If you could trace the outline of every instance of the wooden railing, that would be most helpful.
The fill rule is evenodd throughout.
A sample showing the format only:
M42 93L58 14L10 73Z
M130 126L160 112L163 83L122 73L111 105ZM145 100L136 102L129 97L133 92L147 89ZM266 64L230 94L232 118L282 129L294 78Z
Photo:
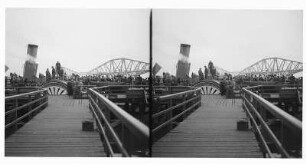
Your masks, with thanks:
M20 127L48 105L48 97L47 90L40 90L31 92L27 93L24 93L16 95L5 97L5 133L6 137L12 134L13 133Z
M296 118L286 112L273 104L259 95L258 96L258 92L264 93L263 90L264 86L260 86L257 88L255 87L243 88L242 91L243 107L247 114L250 121L251 126L257 137L260 142L261 147L264 154L268 157L275 157L275 154L280 154L283 158L296 157L301 157L302 143L302 122ZM266 91L267 92L273 92L271 91Z
M103 95L110 100L130 114L144 123L148 126L149 124L149 95L148 86L144 85L109 85L111 86L98 87L94 89Z
M187 86L153 86L152 93L153 96L159 96L172 94L182 92L189 90L193 90L194 88L195 87Z
M172 129L173 129L178 122L180 122L186 118L188 114L192 113L196 109L201 106L201 89L199 88L195 89L177 93L161 96L154 97L153 104L153 112L152 110L153 115L151 117L153 126L152 131L153 142L154 142L159 139L167 133Z
M248 90L252 91L252 92L257 94L261 97L265 99L294 116L300 120L302 120L302 86L300 85L285 84L283 85L261 85L250 87L248 87Z
M110 86L106 87L90 88L88 93L89 101L89 106L92 112L99 130L100 135L108 156L118 156L118 155L126 157L129 156L148 156L149 152L149 130L148 126L143 123L130 114L108 99L110 93L114 93L111 88L115 86Z
M280 97L281 92L283 88L291 88L297 90L301 89L303 87L300 85L259 85L257 86L247 87L248 89L249 90L260 95L262 97L266 99L276 99Z
M30 86L26 87L19 87L9 88L5 88L5 96L10 96L19 94L31 92L36 91L41 89L41 87L33 86Z

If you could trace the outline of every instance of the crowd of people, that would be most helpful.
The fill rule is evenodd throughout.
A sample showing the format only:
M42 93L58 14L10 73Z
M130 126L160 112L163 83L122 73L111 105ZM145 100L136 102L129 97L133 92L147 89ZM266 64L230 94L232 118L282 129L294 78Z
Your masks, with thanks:
M181 79L169 74L170 73L163 72L163 76L157 76L153 77L153 84L156 85L172 85L170 86L183 85L192 86L200 81L210 79L214 79L220 81L233 81L238 84L240 84L246 82L270 82L286 84L302 84L303 78L304 77L296 77L292 74L287 76L283 75L274 75L276 74L270 75L265 75L267 76L261 75L242 75L234 76L230 74L225 74L221 76L211 76L210 78L206 78L206 77L202 75L198 75L194 73L191 74L191 77L186 77L185 79Z
M43 74L39 74L39 77L34 76L30 79L24 78L22 76L15 73L10 73L10 75L9 76L5 76L5 87L16 87L33 86L41 86L45 83L44 76Z
M206 73L201 72L201 68L198 74L193 73L192 72L191 77L186 76L186 78L182 79L176 77L164 71L162 76L154 76L153 79L153 85L157 86L161 85L170 86L184 85L185 86L192 86L199 82L200 81L206 80L210 80L214 79L224 83L225 84L231 84L229 85L235 84L240 85L244 83L256 82L258 83L262 82L263 83L287 84L297 84L301 85L303 81L303 77L296 77L292 74L288 75L279 75L275 74L265 75L240 75L234 76L230 74L226 73L223 75L221 75L217 73L212 75L208 74L210 76L206 77Z
M59 62L57 62L54 68L52 65L51 74L48 68L46 71L46 74L44 75L40 73L38 77L33 76L32 79L26 79L21 76L14 73L10 73L10 76L5 76L5 87L10 86L14 87L23 86L41 86L53 79L56 79L75 82L79 84L86 85L94 85L98 83L110 82L113 83L129 85L149 85L149 78L142 78L140 75L136 76L129 76L117 75L113 76L109 75L87 75L81 76L77 74L67 75L64 71ZM231 81L239 85L244 82L257 81L281 83L294 84L302 84L302 77L297 78L292 75L289 76L272 74L266 75L239 75L234 77L230 74L225 73L224 75L220 75L217 71L213 63L209 61L208 65L204 67L204 73L200 67L198 74L192 72L190 78L187 74L185 78L178 78L166 72L163 72L162 76L153 76L152 81L154 86L162 85L171 86L183 85L186 86L191 86L203 80L212 79L216 79L220 81Z
M68 81L75 81L82 82L82 84L87 85L91 85L94 83L112 82L113 83L135 85L148 85L149 83L148 78L144 78L139 75L137 76L132 76L114 75L115 76L107 75L89 75L81 76L74 74L73 74L65 79Z
M209 79L207 78L212 77L216 77L217 75L217 71L213 63L214 62L209 61L207 68L205 65L204 68L204 73L201 68L200 68L198 72L199 80Z
M210 79L218 79L219 77L217 70L212 61L209 61L208 65L206 66L204 66L204 71L203 73L202 68L199 69L198 74L192 72L191 75L192 76L186 75L186 77L182 78L177 77L166 72L165 73L164 71L162 76L154 76L153 79L153 85L157 86L160 85L173 86L182 85L187 86L191 86L199 82L200 81Z
M46 71L46 74L44 75L40 73L38 77L34 76L30 79L23 78L21 75L17 75L16 73L10 73L10 76L5 76L5 86L6 88L11 87L34 86L43 86L44 84L49 82L54 79L68 81L75 83L73 84L84 85L90 85L108 82L116 84L137 85L146 85L150 84L148 78L144 78L139 75L138 76L134 76L112 75L87 75L81 76L77 74L67 75L64 71L59 62L57 62L51 69L51 74L48 68Z
M124 76L119 74L117 75L81 75L72 73L71 75L67 75L63 70L60 63L58 61L55 66L56 67L52 67L52 74L50 73L48 69L47 68L46 75L46 80L47 82L53 79L57 79L61 80L74 82L79 83L83 85L90 85L98 83L109 82L121 84L136 84L134 85L148 84L148 78L143 78L139 75L135 77L136 76Z
M261 82L259 81L266 82L274 82L279 83L296 84L302 84L302 77L299 77L297 78L292 74L285 76L286 75L269 74L267 75L243 75L237 76L236 75L235 80L237 83L241 83L251 81L256 81Z

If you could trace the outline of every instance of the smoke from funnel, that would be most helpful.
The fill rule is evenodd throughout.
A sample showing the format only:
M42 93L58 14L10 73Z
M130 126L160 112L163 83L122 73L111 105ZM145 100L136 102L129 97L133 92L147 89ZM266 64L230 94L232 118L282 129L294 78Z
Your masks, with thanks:
M30 44L28 44L27 55L27 61L32 62L30 63L35 63L37 57L37 53L38 45Z
M189 60L189 56L190 48L191 46L187 44L181 44L180 49L179 57L179 61L186 62L190 61Z
M28 44L27 53L27 60L25 62L24 67L23 78L28 79L33 79L31 78L36 77L38 65L35 61L37 56L37 52L38 46L33 44Z
M191 46L187 44L181 44L180 46L180 50L179 59L177 64L176 77L182 79L184 79L188 77L189 76L190 64L188 61L189 61L189 56L190 48Z

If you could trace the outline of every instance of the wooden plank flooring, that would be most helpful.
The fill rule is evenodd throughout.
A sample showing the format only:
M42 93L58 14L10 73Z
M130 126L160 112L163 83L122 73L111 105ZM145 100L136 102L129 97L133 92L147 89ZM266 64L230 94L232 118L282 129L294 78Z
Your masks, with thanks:
M246 116L241 106L241 100L236 99L234 104L232 100L223 98L218 95L214 96L208 95L202 95L202 106L190 115L181 123L162 138L152 145L152 157L184 157L229 158L263 158L262 154L259 149L259 146L252 131L240 131L236 130L236 121L240 118L245 118Z
M65 156L70 157L105 156L103 146L97 131L89 132L82 131L82 121L87 120L93 120L91 113L88 107L88 100L74 100L67 97L69 96L49 96L49 100L48 107L38 114L30 121L12 135L5 140L5 156L54 156L58 157Z

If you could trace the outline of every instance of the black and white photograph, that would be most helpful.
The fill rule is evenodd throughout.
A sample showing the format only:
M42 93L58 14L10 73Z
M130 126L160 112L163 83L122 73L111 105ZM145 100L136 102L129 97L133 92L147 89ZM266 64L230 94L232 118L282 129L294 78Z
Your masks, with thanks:
M5 65L6 69L5 76L5 156L76 157L98 157L102 156L113 157L124 157L128 156L145 157L149 155L149 106L148 95L149 59L149 29L150 9L144 9L21 9L7 8L6 13L6 60Z
M192 9L153 9L153 64L153 89L152 134L153 139L152 148L152 157L239 158L301 158L302 154L302 76L303 66L302 62L303 18L302 11L296 10L214 10Z
M301 160L305 156L303 148L303 67L303 20L305 19L303 7L225 7L199 5L190 7L171 3L165 6L129 4L129 8L119 3L107 9L102 3L93 7L90 3L79 6L69 4L64 6L50 5L5 5L1 10L3 21L0 27L3 34L3 70L1 75L3 84L3 156L4 160L18 160L25 163L34 159L76 160L70 162L82 163L93 160L106 163L132 156L126 163L167 162L180 164L213 159L223 163L224 159L239 163L254 159L272 158L276 159L287 158Z

